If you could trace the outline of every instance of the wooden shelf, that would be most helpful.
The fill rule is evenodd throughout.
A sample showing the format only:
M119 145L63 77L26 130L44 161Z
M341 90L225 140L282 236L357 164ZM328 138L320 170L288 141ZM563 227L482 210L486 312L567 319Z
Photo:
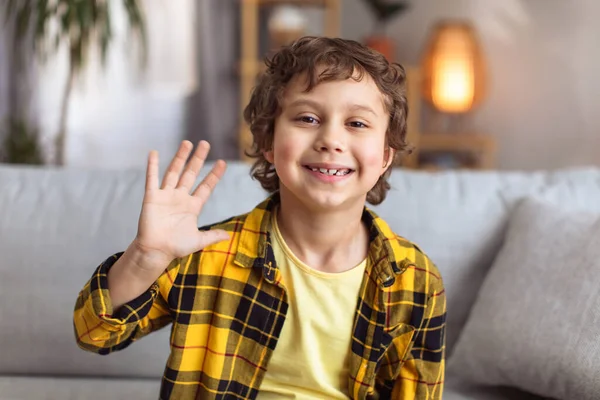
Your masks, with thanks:
M496 146L493 138L487 135L472 133L463 133L455 134L449 133L445 134L439 133L424 133L419 136L419 141L418 145L421 151L458 151L494 151Z
M260 5L266 5L264 6L287 4L305 7L325 7L330 0L250 0L256 2ZM244 1L249 1L247 0L241 0Z
M241 0L240 9L240 16L241 28L240 32L241 50L240 59L235 66L240 77L240 107L242 111L249 101L252 88L255 86L258 74L265 70L264 61L260 58L264 57L259 52L259 28L261 24L259 20L259 9L263 6L274 6L288 4L305 7L319 7L323 9L325 15L324 20L323 35L331 37L339 36L340 26L340 6L341 0ZM248 160L244 153L250 146L252 142L251 133L241 117L241 125L239 129L239 143L240 157L244 160Z
M262 72L266 71L266 66L263 60L248 60L244 61L240 61L236 64L235 68L235 72L240 75L244 74L255 75Z
M429 154L436 153L460 155L469 155L476 161L471 168L476 169L491 169L495 167L496 145L494 138L488 135L476 133L423 133L418 136L417 147L417 157ZM416 168L422 168L417 162Z

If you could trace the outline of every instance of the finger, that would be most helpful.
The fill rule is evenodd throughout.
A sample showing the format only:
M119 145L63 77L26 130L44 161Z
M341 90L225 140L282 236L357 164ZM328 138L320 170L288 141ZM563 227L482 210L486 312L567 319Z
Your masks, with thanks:
M185 168L181 176L177 185L177 188L185 188L189 190L193 185L200 171L203 166L210 149L210 144L204 140L199 142L197 147L188 163Z
M148 156L147 168L146 173L146 186L145 184L146 191L158 189L159 184L158 169L159 160L158 156L158 152L154 150L151 150Z
M225 230L215 229L216 230L200 231L198 233L198 248L199 250L203 249L208 246L225 240L229 240L231 237L229 233Z
M208 199L208 198L225 172L226 168L226 164L223 160L219 160L215 162L213 167L209 173L197 187L193 193L193 196L200 198L205 203Z
M177 152L166 171L163 179L162 188L163 189L167 187L175 187L179 179L179 177L193 146L191 142L185 139L181 144Z

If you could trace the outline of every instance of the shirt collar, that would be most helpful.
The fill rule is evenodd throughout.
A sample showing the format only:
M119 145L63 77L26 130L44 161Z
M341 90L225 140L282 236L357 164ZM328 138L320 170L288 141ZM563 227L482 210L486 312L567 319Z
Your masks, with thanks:
M281 200L277 191L255 207L247 216L243 223L234 261L236 265L245 268L262 268L264 277L270 282L274 282L276 270L273 253L270 245L271 241L270 235L272 214ZM371 275L382 289L392 286L395 280L395 275L402 273L406 269L407 249L398 244L397 237L386 222L374 212L365 206L362 215L362 220L369 229L369 256L373 264Z

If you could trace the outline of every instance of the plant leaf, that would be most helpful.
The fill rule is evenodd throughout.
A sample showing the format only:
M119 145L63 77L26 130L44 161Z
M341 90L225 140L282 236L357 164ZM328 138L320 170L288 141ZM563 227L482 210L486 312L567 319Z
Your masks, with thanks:
M17 12L16 19L16 39L21 40L25 38L27 34L29 28L29 24L32 13L32 9L33 9L32 5L30 1L23 2L23 4L21 9Z
M100 44L101 58L103 63L105 65L107 56L109 44L112 38L112 30L109 6L109 2L105 2L98 10L98 14L100 34Z
M145 20L142 14L141 8L139 5L138 0L123 0L123 4L126 10L131 33L137 35L141 45L141 63L144 67L147 63L147 57L148 53L147 44L147 36Z

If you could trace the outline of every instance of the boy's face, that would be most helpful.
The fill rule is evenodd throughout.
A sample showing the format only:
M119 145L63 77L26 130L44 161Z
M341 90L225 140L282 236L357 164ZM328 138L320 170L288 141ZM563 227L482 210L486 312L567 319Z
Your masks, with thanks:
M265 152L266 159L274 165L280 180L282 194L286 191L311 209L329 209L333 207L363 206L368 192L372 189L393 158L393 151L386 147L386 135L389 119L383 96L370 76L366 73L359 82L352 79L319 83L311 92L306 93L306 76L298 76L287 85L282 101L282 112L275 122L273 150Z

